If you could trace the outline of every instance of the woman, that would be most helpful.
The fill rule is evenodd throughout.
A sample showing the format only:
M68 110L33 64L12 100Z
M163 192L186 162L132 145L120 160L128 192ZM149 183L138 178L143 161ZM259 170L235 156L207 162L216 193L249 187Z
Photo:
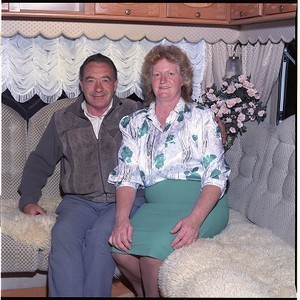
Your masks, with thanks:
M142 70L142 76L145 89L145 101L150 101L150 106L122 119L120 125L123 139L119 154L119 163L109 176L109 182L115 184L117 191L117 205L116 222L108 243L112 245L113 256L123 274L131 283L138 297L159 297L158 276L159 269L164 259L176 249L189 245L199 238L211 237L220 232L226 227L228 220L228 203L224 193L230 170L224 159L224 150L220 130L215 120L213 112L191 101L193 72L190 61L185 53L174 45L166 46L160 45L155 47L146 55ZM139 187L145 188L146 201L130 221L129 215L136 191Z

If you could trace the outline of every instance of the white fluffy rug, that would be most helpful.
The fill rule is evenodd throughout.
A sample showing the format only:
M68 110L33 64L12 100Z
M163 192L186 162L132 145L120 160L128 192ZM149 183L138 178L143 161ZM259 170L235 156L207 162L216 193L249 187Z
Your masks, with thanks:
M174 251L165 261L161 268L159 275L159 283L162 293L166 297L208 297L253 298L296 298L295 277L295 249L287 245L268 230L259 227L247 221L244 216L230 209L230 222L224 231L212 239L200 239L192 245Z
M1 200L1 229L2 233L9 236L15 240L24 244L29 245L38 250L39 249L45 250L46 249L50 249L50 242L51 230L54 224L56 217L55 210L58 205L60 201L59 199L41 199L39 203L43 208L47 210L47 215L37 215L35 216L23 214L18 208L18 202L14 200Z

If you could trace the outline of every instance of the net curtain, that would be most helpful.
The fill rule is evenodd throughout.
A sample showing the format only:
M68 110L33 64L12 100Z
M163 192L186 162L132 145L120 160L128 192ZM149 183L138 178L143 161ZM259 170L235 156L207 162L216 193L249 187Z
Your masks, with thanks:
M231 55L235 44L227 44L221 40L215 43L209 43L204 40L193 42L182 39L177 42L172 42L165 38L158 41L151 41L146 38L138 40L131 40L126 37L116 40L112 40L105 36L97 39L89 39L85 35L73 40L62 35L54 38L46 38L40 35L33 37L24 37L19 34L8 37L2 37L2 92L8 89L17 102L26 102L36 94L46 103L50 103L56 101L64 91L67 96L71 98L78 96L80 92L79 87L79 69L86 57L99 52L110 57L114 62L118 70L118 78L119 82L116 94L120 97L126 97L134 93L144 100L141 84L141 68L145 55L155 46L159 44L173 44L178 46L188 54L194 69L193 100L197 99L207 87L215 83L220 86L223 78L227 59ZM270 40L263 45L259 41L254 44L247 43L239 48L239 53L242 57L243 74L251 75L251 78L261 95L261 100L266 102L273 86L278 77L284 44L282 41L273 44Z

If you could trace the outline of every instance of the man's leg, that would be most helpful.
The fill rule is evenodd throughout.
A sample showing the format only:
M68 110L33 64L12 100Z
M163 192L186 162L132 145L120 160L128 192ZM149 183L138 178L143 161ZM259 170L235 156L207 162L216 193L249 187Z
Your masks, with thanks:
M111 248L108 242L108 239L114 225L115 219L115 203L108 203L98 213L98 217L92 228L87 233L85 249L83 261L84 265L84 297L110 297L111 295L112 284L115 267L115 263L111 255Z
M72 296L79 297L83 296L83 249L86 232L92 225L94 223L98 216L95 212L89 205L87 201L75 196L66 196L57 209L58 218L51 232L51 249L49 257L48 284L50 297L65 297Z

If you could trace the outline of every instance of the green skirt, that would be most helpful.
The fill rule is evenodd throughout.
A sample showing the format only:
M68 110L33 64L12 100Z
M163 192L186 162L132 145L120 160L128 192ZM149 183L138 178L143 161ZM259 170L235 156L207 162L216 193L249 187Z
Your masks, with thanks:
M170 231L180 219L190 214L198 198L201 191L200 183L195 181L173 180L165 180L145 189L145 193L146 203L143 204L134 215L131 220L133 227L133 240L131 246L131 250L124 252L112 247L112 252L154 257L161 260L165 260L169 254L175 250L171 247L171 243L177 234L170 234ZM226 193L217 203L201 225L199 234L199 238L203 238L212 237L222 231L228 223L229 211Z

